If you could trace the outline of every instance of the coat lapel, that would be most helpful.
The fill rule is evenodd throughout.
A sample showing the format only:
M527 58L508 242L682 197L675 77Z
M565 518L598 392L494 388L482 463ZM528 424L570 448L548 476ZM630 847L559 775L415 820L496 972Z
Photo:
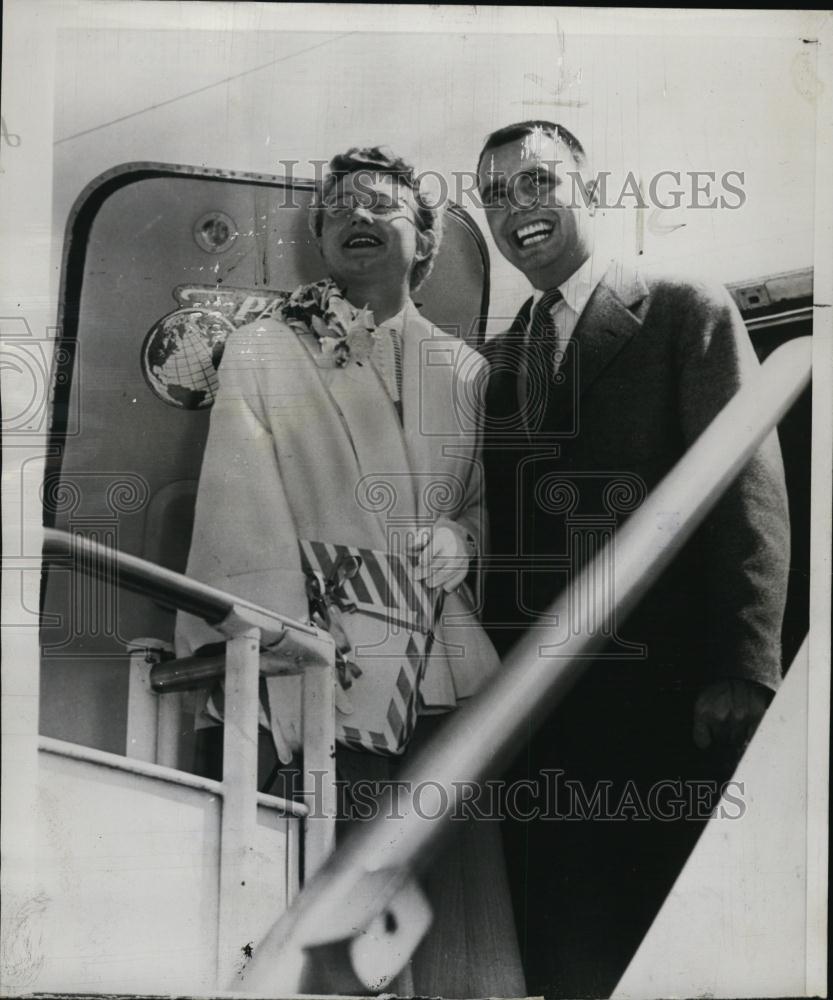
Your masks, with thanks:
M614 261L597 286L583 310L567 348L565 362L561 369L564 379L551 391L547 422L549 428L561 427L571 408L575 408L580 397L628 343L641 326L641 322L631 310L647 295L647 286L635 271Z
M491 435L516 435L520 432L529 433L526 416L525 334L530 320L532 301L531 296L524 304L509 329L485 344L481 351L491 366L486 398L486 430Z
M361 364L350 363L341 368L324 366L316 341L312 335L300 337L319 370L321 381L340 417L346 438L355 456L358 474L357 495L373 496L373 484L390 491L396 509L379 510L378 515L384 526L390 515L412 517L414 509L413 487L410 481L410 463L398 414L374 366L368 360Z
M583 393L586 389L626 345L642 325L631 309L647 295L647 286L635 272L614 262L596 289L580 317L574 333L575 340L579 346L579 394Z
M415 512L421 516L430 515L424 500L428 484L426 476L433 480L441 478L453 463L438 443L438 435L452 434L454 427L454 400L453 383L455 363L450 338L444 345L445 337L435 335L433 328L419 313L412 303L406 313L403 329L403 378L402 391L404 436L410 467L413 477Z

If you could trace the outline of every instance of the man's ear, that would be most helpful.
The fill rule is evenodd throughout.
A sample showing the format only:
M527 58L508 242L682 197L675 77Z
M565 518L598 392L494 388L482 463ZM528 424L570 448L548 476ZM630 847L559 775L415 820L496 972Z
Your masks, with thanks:
M599 207L599 202L600 198L599 194L600 184L598 176L584 182L583 181L586 194L586 200L590 214L593 215Z

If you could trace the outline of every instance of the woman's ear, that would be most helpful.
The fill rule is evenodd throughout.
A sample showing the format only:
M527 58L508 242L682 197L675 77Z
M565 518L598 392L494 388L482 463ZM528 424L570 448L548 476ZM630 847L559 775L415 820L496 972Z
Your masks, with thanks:
M416 260L423 261L430 258L434 252L436 244L436 237L433 231L418 231L417 236L417 247L415 255Z

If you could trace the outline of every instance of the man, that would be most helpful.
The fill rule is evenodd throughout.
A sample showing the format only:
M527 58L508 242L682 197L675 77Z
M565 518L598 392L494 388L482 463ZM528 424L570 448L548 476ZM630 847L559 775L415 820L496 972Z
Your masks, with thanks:
M598 193L584 148L572 133L551 122L535 121L508 126L488 136L478 164L479 189L497 249L528 278L534 290L509 330L485 344L484 353L490 362L484 458L492 537L485 620L500 653L505 653L524 630L534 626L567 582L665 475L758 365L743 323L727 292L677 277L646 276L597 252ZM537 735L517 765L517 773L541 782L541 772L552 768L582 797L561 803L564 813L580 820L506 825L529 991L550 996L602 996L611 993L696 839L712 804L701 796L729 777L744 743L752 735L780 678L780 633L786 590L789 545L786 498L780 453L773 433L668 571L662 575L625 624L619 620L602 654ZM675 808L651 795L660 785L677 793ZM584 626L593 628L593 616L584 608Z

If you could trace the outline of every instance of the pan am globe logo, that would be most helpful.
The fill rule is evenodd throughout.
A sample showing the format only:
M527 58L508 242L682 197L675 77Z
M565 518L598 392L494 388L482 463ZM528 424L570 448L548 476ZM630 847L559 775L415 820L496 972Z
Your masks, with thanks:
M234 329L234 325L219 312L196 308L178 309L160 319L151 329L143 342L141 358L143 374L154 393L166 403L179 408L191 410L207 408L212 405L218 386L217 368L228 336Z
M155 395L169 405L186 410L207 409L213 404L219 382L217 372L228 337L237 327L272 314L289 296L283 291L243 288L219 288L215 286L183 285L174 289L174 296L181 306L157 321L146 336L141 349L141 366L145 379Z

